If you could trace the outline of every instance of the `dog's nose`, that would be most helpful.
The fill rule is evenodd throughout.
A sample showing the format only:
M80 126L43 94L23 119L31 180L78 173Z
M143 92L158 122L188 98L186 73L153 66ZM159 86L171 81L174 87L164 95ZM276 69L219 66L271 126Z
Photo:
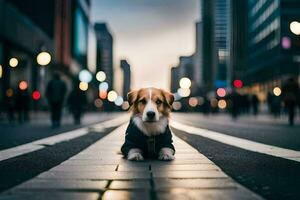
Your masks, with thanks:
M149 119L153 119L155 116L155 112L151 111L149 111L147 112L147 116Z

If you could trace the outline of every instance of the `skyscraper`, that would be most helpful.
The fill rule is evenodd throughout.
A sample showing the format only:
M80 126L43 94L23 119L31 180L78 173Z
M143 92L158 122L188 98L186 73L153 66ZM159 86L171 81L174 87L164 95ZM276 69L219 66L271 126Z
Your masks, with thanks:
M128 64L127 60L121 60L120 63L120 67L122 68L123 72L123 96L124 100L127 100L127 95L131 88L131 71L129 63Z
M247 68L244 76L246 84L253 86L254 85L258 85L257 90L263 91L270 90L275 86L280 86L285 77L292 75L296 75L298 73L299 65L299 59L297 59L300 52L300 46L299 37L291 32L290 27L291 22L295 21L299 21L300 17L299 7L300 9L300 1L292 0L281 0L265 1L267 0L253 1L248 0L248 28L248 57Z
M213 3L214 22L213 26L214 32L214 53L215 59L213 59L213 63L215 70L216 68L214 80L215 79L214 87L225 87L228 85L227 70L229 58L229 48L230 26L230 10L229 8L230 4L230 0L214 0Z
M95 26L96 37L97 43L97 53L96 70L99 71L104 71L106 74L106 80L109 84L109 88L112 89L113 87L113 71L114 73L113 64L113 38L106 24L104 23L96 23Z

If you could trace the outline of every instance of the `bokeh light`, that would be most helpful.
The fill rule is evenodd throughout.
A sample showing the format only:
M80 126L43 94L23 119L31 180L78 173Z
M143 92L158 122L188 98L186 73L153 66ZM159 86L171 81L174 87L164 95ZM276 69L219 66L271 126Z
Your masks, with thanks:
M1 64L0 66L0 80L2 78L3 74L3 68Z
M116 100L114 102L116 106L121 106L123 103L124 102L123 97L119 96L118 96Z
M117 94L114 90L113 90L109 91L109 92L107 96L108 101L113 102L117 99L118 95Z
M300 23L298 21L294 21L290 23L290 28L291 32L295 34L296 35L300 35Z
M226 90L223 88L218 88L217 91L217 95L220 97L225 97L226 95Z
M22 90L26 90L28 87L28 83L25 81L21 81L19 84L19 89Z
M291 47L291 41L289 37L283 37L281 41L281 44L283 49L290 49Z
M83 91L89 90L88 89L88 83L84 82L80 82L79 85L79 89Z
M179 84L181 88L186 89L190 88L191 86L191 80L189 78L185 77L183 77L182 79L181 77Z
M51 55L47 52L43 51L45 52L40 52L37 57L36 59L38 64L42 66L44 66L48 65L51 61Z
M108 83L107 82L103 82L99 84L99 90L102 91L107 91L109 87Z
M280 96L282 91L281 90L279 87L275 87L273 90L273 94L276 96Z
M172 105L173 109L176 110L176 111L181 109L182 107L182 106L181 102L175 101Z
M227 105L226 101L222 99L223 100L219 100L218 103L218 107L221 109L225 109Z
M14 68L15 66L16 68L19 62L17 58L11 58L9 61L9 65Z
M101 82L105 81L106 77L106 76L105 72L101 71L99 71L98 73L97 71L96 78L97 80Z
M191 90L188 88L179 88L178 90L178 94L182 97L187 97L191 94Z
M37 101L38 100L40 99L41 95L39 91L35 90L34 92L33 90L32 97L33 99Z
M95 107L97 108L101 108L103 105L103 101L100 99L96 99L94 102Z
M198 105L200 105L200 106L204 104L204 102L205 102L203 97L198 97Z
M234 80L233 84L235 88L242 88L243 86L243 82L241 80L237 79L238 80Z
M196 107L198 104L198 99L196 97L193 97L189 98L189 105L192 107Z
M87 70L81 70L79 74L79 80L82 82L88 83L91 82L92 78L92 77L91 73Z
M8 97L12 97L13 95L13 89L10 88L6 90L6 96Z
M99 91L99 97L102 99L106 99L107 97L107 91Z
M128 101L124 101L122 105L122 109L124 110L128 110L129 108L129 102Z

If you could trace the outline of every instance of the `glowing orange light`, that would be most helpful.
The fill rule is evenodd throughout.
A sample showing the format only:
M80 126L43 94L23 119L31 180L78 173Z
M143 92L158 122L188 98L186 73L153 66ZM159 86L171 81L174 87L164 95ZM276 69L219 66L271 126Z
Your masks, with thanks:
M35 90L32 94L32 98L37 101L38 100L39 100L41 96L40 92L36 90L36 92Z
M189 105L192 107L196 107L198 104L198 99L194 97L191 97L189 100Z
M13 95L13 91L10 87L8 90L7 88L6 95L8 97L12 97Z
M226 95L226 90L223 88L218 88L217 91L217 95L220 97L225 97Z
M107 97L107 91L100 91L99 93L99 97L102 99L106 99Z
M28 83L25 81L21 81L19 84L19 89L22 90L26 90L28 87Z

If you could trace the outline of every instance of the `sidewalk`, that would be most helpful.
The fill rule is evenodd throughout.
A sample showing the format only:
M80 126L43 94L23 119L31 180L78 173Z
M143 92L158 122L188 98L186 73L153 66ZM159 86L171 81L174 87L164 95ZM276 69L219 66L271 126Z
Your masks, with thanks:
M119 151L123 141L126 125L123 125L102 139L68 160L28 181L0 195L0 200L9 199L28 199L32 200L37 199L109 199L116 200L123 199L141 199L145 200L150 199L217 199L261 199L260 197L238 184L229 177L219 168L207 158L182 140L174 135L174 142L176 150L176 159L171 162L156 161L152 160L141 162L133 162L123 159Z

